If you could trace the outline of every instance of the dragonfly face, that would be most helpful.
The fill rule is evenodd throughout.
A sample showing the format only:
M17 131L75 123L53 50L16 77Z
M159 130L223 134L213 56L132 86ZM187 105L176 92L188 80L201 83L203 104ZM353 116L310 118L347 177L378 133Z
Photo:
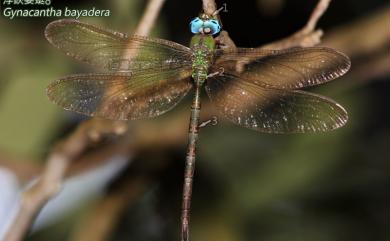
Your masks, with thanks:
M190 29L193 34L198 34L213 35L218 34L221 30L221 26L218 20L212 16L206 14L202 14L198 17L197 17L190 22Z

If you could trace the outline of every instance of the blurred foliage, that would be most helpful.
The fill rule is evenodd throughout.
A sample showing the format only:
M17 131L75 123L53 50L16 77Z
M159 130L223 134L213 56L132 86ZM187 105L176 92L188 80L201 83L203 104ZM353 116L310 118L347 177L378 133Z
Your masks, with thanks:
M350 120L346 127L330 133L315 135L265 135L225 123L201 131L194 191L193 211L191 228L192 240L215 241L261 240L266 241L353 241L390 240L390 161L387 148L390 142L390 116L387 105L390 84L388 75L385 79L368 81L366 85L335 93L338 81L315 90L336 99L346 107L350 114ZM81 119L78 115L63 111L49 102L45 95L45 86L51 81L63 75L85 71L85 66L66 57L50 45L43 36L44 26L54 19L43 18L8 20L0 17L0 150L34 159L44 156L50 149L54 139L63 134L64 126L73 125ZM172 167L151 190L134 205L128 207L112 239L145 241L160 240L177 240L183 165L185 150L181 149L167 155L176 161ZM228 12L222 14L223 23L238 46L253 47L291 34L303 25L317 1L279 1L270 12L258 8L267 6L271 1L216 1L220 4L227 2ZM152 35L163 37L186 45L191 35L187 30L189 20L200 12L201 1L168 0ZM133 30L142 12L145 2L141 0L85 1L67 1L65 5L80 9L94 6L112 10L112 18L85 18L81 20L129 33ZM326 30L369 14L385 4L386 0L333 1L329 10L318 24ZM28 240L66 240L83 212L79 210L60 222L31 236ZM65 3L53 3L61 7Z
M45 141L53 132L53 128L58 124L58 110L48 102L44 94L44 88L49 82L48 76L53 76L60 71L62 67L60 62L54 63L48 69L48 64L55 57L47 49L44 42L41 41L43 35L38 35L27 26L10 24L1 19L0 26L3 33L8 33L0 35L0 50L2 58L0 60L1 71L0 94L0 144L1 148L11 152L34 157L43 152L47 148Z

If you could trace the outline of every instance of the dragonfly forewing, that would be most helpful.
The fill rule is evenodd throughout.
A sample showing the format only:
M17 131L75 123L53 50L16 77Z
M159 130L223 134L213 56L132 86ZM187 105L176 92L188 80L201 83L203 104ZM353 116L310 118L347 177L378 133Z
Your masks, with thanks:
M214 67L215 71L219 69L223 68L225 72L238 76L259 85L267 85L273 88L284 89L294 89L321 84L334 79L346 73L350 67L350 61L347 56L335 50L324 47L312 47L310 48L295 48L284 50L271 50L239 48L232 50L225 51L221 50L216 51L216 59Z
M210 98L225 117L234 123L248 128L267 133L295 133L322 132L332 130L341 127L347 122L348 118L347 112L341 105L326 97L297 90L280 89L270 88L266 85L262 86L255 84L248 80L232 75L224 73L223 75L213 77L207 80L206 90Z
M140 36L128 36L122 33L103 29L92 25L69 19L64 19L50 23L46 28L45 35L49 42L68 55L76 59L106 70L115 72L119 71L124 72L128 72L147 69L153 69L157 70L164 66L170 66L174 68L191 65L191 52L189 48L173 42L161 39L151 38Z
M168 111L178 104L182 98L186 95L193 85L190 79L191 72L191 68L183 68L179 69L173 69L161 70L155 73L151 72L145 72L102 74L86 74L74 75L62 78L49 85L47 89L47 94L50 100L67 110L71 110L82 114L116 120L130 120L147 118L151 118L162 114Z

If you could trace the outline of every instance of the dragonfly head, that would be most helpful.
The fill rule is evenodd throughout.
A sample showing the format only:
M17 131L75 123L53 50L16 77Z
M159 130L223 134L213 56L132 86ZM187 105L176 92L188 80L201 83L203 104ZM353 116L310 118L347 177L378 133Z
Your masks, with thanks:
M190 29L193 34L197 34L212 35L218 34L221 30L221 26L219 22L214 16L205 14L204 12L197 17L193 19L190 23Z

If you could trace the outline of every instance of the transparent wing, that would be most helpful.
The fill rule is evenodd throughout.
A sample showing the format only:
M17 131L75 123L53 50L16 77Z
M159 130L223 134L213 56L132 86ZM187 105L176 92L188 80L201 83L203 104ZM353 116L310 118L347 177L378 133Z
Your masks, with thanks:
M255 84L268 85L271 87L281 89L294 89L321 84L336 78L346 73L350 67L350 59L345 55L332 49L324 47L312 47L310 48L295 48L277 51L269 50L239 48L235 50L226 51L220 50L216 51L216 59L214 67L211 71L217 71L223 68L224 72L235 75L250 81Z
M227 74L210 78L207 81L206 90L210 98L225 117L236 124L262 132L271 133L293 133L322 132L332 130L343 126L347 121L348 117L347 113L343 107L332 100L322 96L296 90L271 89L265 86L256 85L245 79Z
M67 110L71 110L83 114L90 116L96 116L116 120L130 120L155 117L168 111L174 107L187 93L192 87L192 83L190 80L191 68L187 69L173 70L169 69L158 73L143 72L133 73L97 74L90 74L74 75L62 78L49 85L47 89L47 94L50 100Z
M64 19L49 23L45 31L45 35L49 42L62 51L76 59L101 68L111 71L135 71L145 69L157 69L163 66L179 67L191 65L191 53L189 48L173 42L165 40L138 36L133 36L129 37L122 33L107 30L71 19Z

